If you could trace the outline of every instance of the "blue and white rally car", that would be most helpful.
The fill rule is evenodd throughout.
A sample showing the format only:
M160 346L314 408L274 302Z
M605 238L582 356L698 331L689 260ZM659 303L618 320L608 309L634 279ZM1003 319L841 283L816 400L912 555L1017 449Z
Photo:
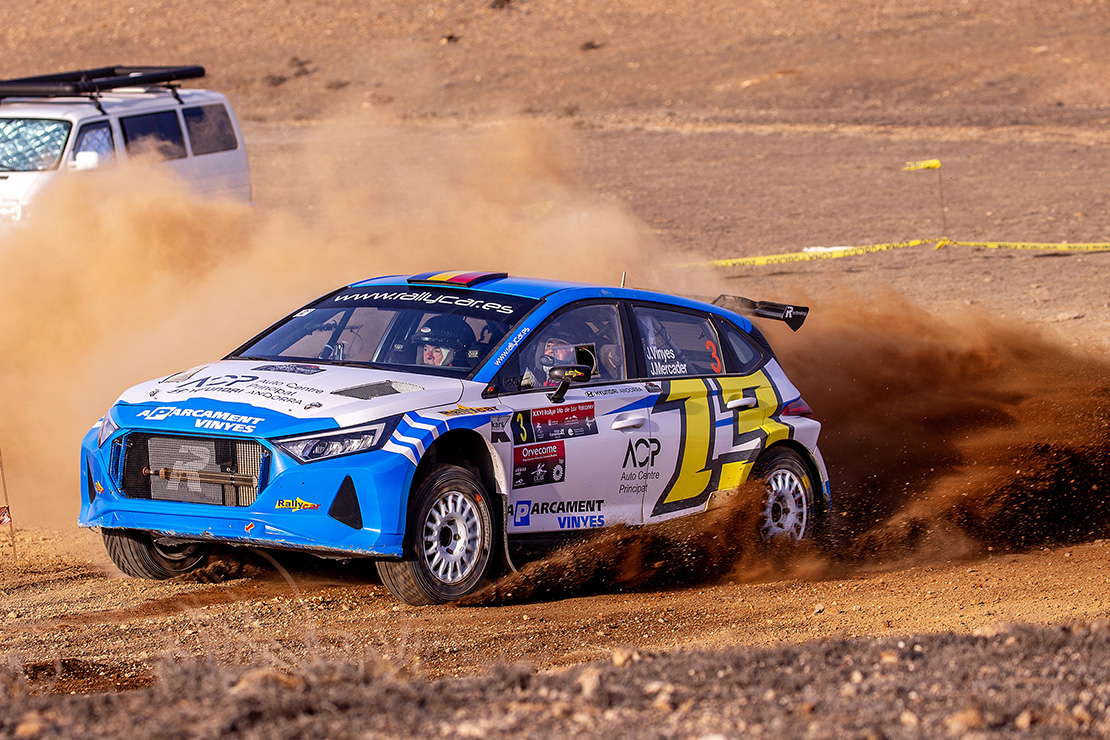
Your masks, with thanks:
M83 440L81 525L100 529L112 560L130 576L160 579L187 572L202 565L214 544L308 550L329 558L373 557L384 584L397 598L411 604L443 603L467 595L523 553L614 523L642 524L702 512L715 491L735 487L753 475L766 481L767 501L761 525L763 537L812 538L829 526L829 481L817 444L820 425L782 370L766 341L745 317L721 306L645 291L509 277L503 273L448 272L377 278L341 288L285 318L218 362L136 386L125 393ZM796 331L807 308L723 297L745 313L785 320Z

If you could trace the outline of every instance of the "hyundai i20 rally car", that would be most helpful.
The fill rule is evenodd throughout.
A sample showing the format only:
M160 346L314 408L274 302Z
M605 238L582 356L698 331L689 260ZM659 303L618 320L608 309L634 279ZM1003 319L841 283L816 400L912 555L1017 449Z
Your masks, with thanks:
M100 529L109 554L120 569L133 577L166 578L200 567L214 544L305 550L330 558L372 557L386 587L409 604L441 603L463 597L525 554L614 523L645 524L704 511L713 492L738 486L751 476L767 481L761 534L798 540L819 535L829 522L830 485L817 442L820 427L763 337L746 317L724 307L653 292L510 277L502 273L445 273L377 278L341 288L286 317L222 360L130 388L83 439L81 525ZM721 297L742 312L784 320L797 330L807 308Z

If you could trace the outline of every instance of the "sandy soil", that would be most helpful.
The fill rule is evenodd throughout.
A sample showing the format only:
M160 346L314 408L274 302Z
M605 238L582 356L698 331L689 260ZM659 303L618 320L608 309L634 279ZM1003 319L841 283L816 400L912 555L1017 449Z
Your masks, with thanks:
M54 255L55 272L33 272L21 260L4 262L6 274L74 284L73 273L104 285L103 294L85 292L65 332L66 363L29 340L22 323L4 323L0 427L17 525L14 554L7 533L0 537L0 650L23 669L0 696L14 702L0 729L20 737L96 735L48 718L89 711L92 704L34 704L26 695L137 690L140 704L205 682L188 671L150 687L170 661L209 657L222 666L268 665L296 677L317 659L386 661L426 707L477 685L448 683L430 694L403 679L483 674L499 664L524 662L542 671L613 657L621 666L600 666L602 685L651 683L619 673L631 656L704 649L697 661L800 668L798 653L858 653L873 666L906 635L969 657L968 677L993 663L968 646L1006 643L997 623L1086 624L1110 615L1106 450L1110 379L1110 255L924 246L857 257L754 268L675 268L672 264L944 235L963 241L1110 242L1110 67L1104 52L1110 11L1104 2L936 1L925 3L740 3L726 9L691 3L615 2L392 3L380 9L330 1L215 3L79 3L45 0L0 7L3 77L114 63L203 63L240 111L252 159L256 204L253 215L209 213L212 233L200 231L161 201L143 204L148 227L122 232L170 255L144 273L171 274L193 288L193 302L168 303L119 265L91 268L73 254ZM824 444L838 498L837 540L829 551L790 555L739 544L698 577L595 580L583 588L559 576L557 563L535 572L540 587L497 591L496 606L411 608L394 603L366 566L281 557L282 574L265 558L213 565L201 579L158 584L123 579L108 563L96 535L70 526L78 506L74 480L35 461L75 457L78 435L127 384L213 358L296 304L339 283L375 273L463 264L526 272L643 285L710 297L720 292L809 302L813 318L797 337L772 337L790 373L826 424ZM664 692L671 674L626 716L600 705L575 730L596 737L635 725L643 737L759 734L825 737L842 725L859 737L1022 733L1039 722L1061 736L1107 736L1105 697L1081 698L1106 679L1053 673L1026 690L1066 693L1024 712L1017 699L988 709L991 687L957 679L932 710L874 699L875 723L837 725L868 705L842 686L859 686L843 666L826 677L836 691L819 701L748 676L748 684L792 698L777 715L753 697L737 721L710 723L709 681ZM447 713L452 730L410 717L392 729L420 736L489 734L519 699L493 701L486 719ZM254 294L223 255L242 236L275 266ZM582 669L534 681L532 700L549 708L564 681L588 704L599 679ZM128 349L140 332L188 336L203 324L207 336L139 354ZM1030 655L1070 655L1077 651L1023 626L1018 645ZM628 717L672 712L697 695L707 708L650 731ZM946 212L942 220L936 172L902 172L906 160L940 157ZM537 204L551 204L560 220L519 226ZM620 553L600 546L582 556L602 572ZM499 668L485 680L502 687L529 682ZM56 419L39 432L47 380ZM1022 656L996 660L1008 681L1019 674ZM291 689L335 702L308 678ZM69 440L59 451L35 448L49 433ZM198 259L175 263L181 233ZM4 287L26 301L32 280ZM35 245L74 234L59 226ZM571 729L541 712L534 721Z

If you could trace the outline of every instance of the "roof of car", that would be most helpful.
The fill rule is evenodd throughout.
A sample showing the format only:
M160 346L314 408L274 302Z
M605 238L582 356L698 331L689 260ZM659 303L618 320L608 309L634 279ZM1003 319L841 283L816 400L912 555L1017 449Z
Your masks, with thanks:
M153 109L163 109L169 106L208 104L226 102L226 96L214 91L199 89L177 89L182 103L177 102L170 91L162 88L148 90L137 88L133 91L117 90L100 94L97 99L106 113L114 115L126 115L130 113L140 113ZM19 117L64 119L73 121L104 116L92 98L85 96L62 96L50 98L4 98L0 105L0 117L10 118Z
M674 295L645 290L607 286L585 283L513 276L503 273L456 271L440 271L409 275L394 275L377 277L355 283L348 287L397 286L418 286L455 288L534 299L548 299L557 295L566 301L595 297L660 302L739 318L742 324L748 324L747 320L738 316L732 311L700 301Z

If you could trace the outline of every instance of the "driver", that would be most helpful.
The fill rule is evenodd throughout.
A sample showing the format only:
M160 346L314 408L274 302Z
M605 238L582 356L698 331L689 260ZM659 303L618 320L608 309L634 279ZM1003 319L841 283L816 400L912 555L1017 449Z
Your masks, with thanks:
M547 374L549 369L556 366L575 364L576 353L573 333L566 328L556 325L544 332L542 343L536 345L536 365L534 369L530 368L526 369L521 383L522 387L551 386L558 385L558 381L551 380Z
M449 366L474 342L475 334L463 317L454 315L442 315L430 318L418 329L413 338L420 346L419 363L431 366Z

